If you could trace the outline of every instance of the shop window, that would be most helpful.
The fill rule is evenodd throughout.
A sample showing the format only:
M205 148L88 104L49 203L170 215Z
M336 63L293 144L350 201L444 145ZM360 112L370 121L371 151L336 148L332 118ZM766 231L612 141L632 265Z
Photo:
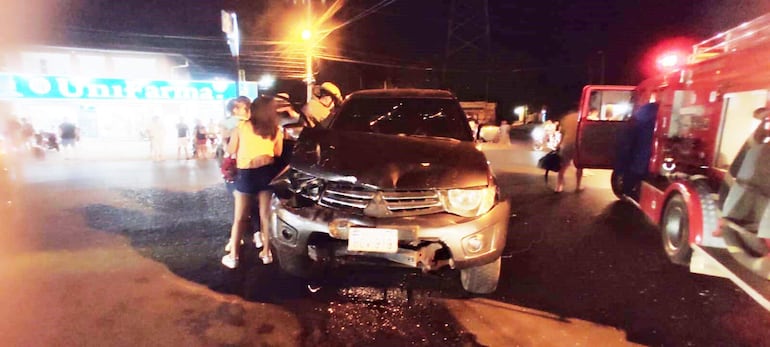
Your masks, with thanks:
M676 90L673 94L670 122L667 135L671 138L685 137L692 127L692 118L695 117L702 116L703 108L696 106L691 106L685 107L685 102L689 102L696 98L694 92L687 90ZM685 113L681 113L684 108Z
M733 160L746 140L761 122L753 117L754 111L762 107L766 107L768 91L764 90L756 90L744 92L726 94L724 97L724 106L722 119L717 146L714 166L719 169L728 169Z

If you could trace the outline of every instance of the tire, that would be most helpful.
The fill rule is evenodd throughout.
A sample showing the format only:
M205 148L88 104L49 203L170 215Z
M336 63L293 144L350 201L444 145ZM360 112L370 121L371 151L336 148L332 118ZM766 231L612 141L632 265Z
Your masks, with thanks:
M663 248L666 254L672 263L683 265L689 265L692 251L689 241L690 230L689 229L689 217L687 207L684 200L680 194L676 194L667 202L661 221L661 228Z
M612 191L618 199L623 199L624 194L623 193L623 175L616 170L613 170L611 177L611 185Z
M484 265L469 268L465 269L461 269L461 283L464 290L471 293L480 294L488 294L494 292L496 289L499 281L501 265L501 258L499 257L494 261Z
M282 271L293 276L304 278L311 278L311 267L312 265L310 260L306 255L283 252L277 248L273 248L274 253L277 257L278 263Z

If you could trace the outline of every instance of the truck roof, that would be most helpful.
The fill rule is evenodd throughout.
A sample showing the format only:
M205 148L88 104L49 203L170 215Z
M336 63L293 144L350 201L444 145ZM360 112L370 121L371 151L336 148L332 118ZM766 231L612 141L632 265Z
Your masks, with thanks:
M733 52L757 45L766 41L770 36L770 13L768 13L730 29L720 33L697 44L693 45L693 51L689 58L689 63L695 63L717 57L723 54Z

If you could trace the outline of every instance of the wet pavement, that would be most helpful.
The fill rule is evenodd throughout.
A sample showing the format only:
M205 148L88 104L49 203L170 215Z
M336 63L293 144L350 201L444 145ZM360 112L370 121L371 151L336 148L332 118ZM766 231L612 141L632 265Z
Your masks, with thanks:
M276 264L258 265L255 247L247 243L241 269L228 271L219 264L231 222L232 203L223 187L214 161L67 161L54 159L29 163L17 174L26 184L2 191L12 203L3 209L4 230L0 239L0 277L7 280L0 293L0 341L5 345L113 345L136 344L169 345L314 345L383 346L405 345L498 346L628 345L757 346L770 344L770 315L727 280L691 274L686 269L669 263L661 251L657 232L634 207L615 200L608 188L608 172L589 171L585 191L553 194L533 164L542 153L530 151L524 144L507 147L488 145L486 151L505 193L509 195L514 205L500 286L492 296L472 296L462 291L457 271L445 270L428 274L402 269L350 268L334 272L316 293L309 292L304 281L282 274Z

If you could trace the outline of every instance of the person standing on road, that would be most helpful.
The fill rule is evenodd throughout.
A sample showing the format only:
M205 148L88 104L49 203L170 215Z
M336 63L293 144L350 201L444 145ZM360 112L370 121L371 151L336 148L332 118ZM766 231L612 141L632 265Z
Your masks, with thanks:
M283 137L278 122L274 98L260 97L251 104L249 119L239 124L237 128L232 131L227 153L236 153L236 164L238 172L235 184L235 194L234 219L228 246L231 251L221 259L222 265L232 269L237 268L240 254L240 242L245 231L249 229L252 206L257 199L259 204L259 214L262 230L268 230L271 192L269 184L275 174L273 163L275 158L282 154ZM259 256L264 264L270 264L273 260L269 245L269 236L267 232L262 232L262 238L263 248Z
M155 115L157 116L153 116L148 132L150 139L151 159L155 161L159 161L163 159L163 149L165 141L165 128L163 124L160 120L159 116Z
M228 147L231 135L234 129L236 129L242 122L247 121L250 117L250 110L251 100L245 96L240 96L229 101L227 105L227 109L229 116L221 122L220 127L223 132L224 156L222 166L230 165L230 161L235 160L237 153L232 153L228 152ZM224 177L228 193L232 195L235 189L234 181L236 177L231 173L236 171L232 169L230 176L226 175ZM230 169L228 168L223 168L223 174Z
M250 118L250 110L251 100L245 96L240 96L237 98L233 99L228 102L227 107L228 116L218 125L223 132L222 139L224 146L224 152L220 168L224 179L227 192L234 197L235 187L235 181L237 177L236 157L236 153L228 153L227 148L232 131L238 127L243 122ZM256 231L254 237L254 241L257 248L262 248L260 232ZM229 241L225 248L225 252L231 252ZM259 211L252 207L252 215L255 215L254 211Z
M199 159L203 158L203 159L207 158L207 140L208 140L206 127L205 127L200 119L196 119L196 125L194 131L195 151L194 156Z
M190 159L189 150L189 128L182 118L180 118L179 122L176 126L177 132L177 159L181 159L182 150L185 155L184 158L186 159Z
M503 120L499 128L498 141L501 144L506 145L510 145L510 126L507 121Z
M560 122L562 131L562 135L559 147L559 153L561 157L561 168L558 174L556 190L554 191L558 193L563 191L564 185L564 176L571 163L572 163L575 155L577 136L577 127L578 113L574 110L563 116ZM580 191L583 172L582 168L576 167L576 191Z
M65 159L69 159L73 157L75 149L74 150L75 144L79 138L79 131L76 125L75 125L66 118L59 126L59 137L60 137Z

